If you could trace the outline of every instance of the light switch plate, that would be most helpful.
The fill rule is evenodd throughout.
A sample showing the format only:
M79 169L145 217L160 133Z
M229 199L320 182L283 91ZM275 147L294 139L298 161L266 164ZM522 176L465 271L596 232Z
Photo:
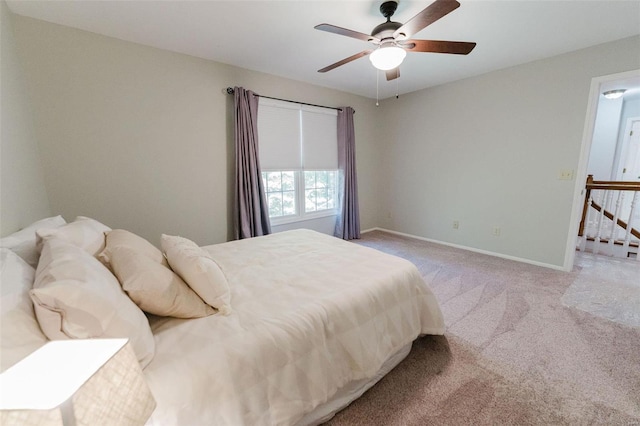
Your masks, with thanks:
M572 169L568 169L566 170L561 170L558 179L561 180L573 180L574 171Z

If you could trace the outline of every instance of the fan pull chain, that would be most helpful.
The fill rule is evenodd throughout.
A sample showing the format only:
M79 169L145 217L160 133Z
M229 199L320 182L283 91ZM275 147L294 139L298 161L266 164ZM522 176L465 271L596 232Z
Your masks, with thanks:
M396 99L399 99L399 78L396 78Z
M376 72L376 107L380 106L379 105L379 75L380 73L377 69Z

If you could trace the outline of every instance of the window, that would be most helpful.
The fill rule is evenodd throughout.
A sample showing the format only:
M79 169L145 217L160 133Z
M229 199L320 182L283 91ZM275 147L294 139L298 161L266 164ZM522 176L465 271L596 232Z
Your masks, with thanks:
M336 171L304 171L305 183L304 187L305 195L305 213L327 210L335 210L336 206L336 193L337 175Z
M297 210L296 191L296 171L274 171L270 172L262 172L267 201L269 208L269 217L272 218L296 215Z
M337 112L330 109L311 107L291 103L260 98L258 113L258 133L262 174L272 225L303 220L316 217L336 214L338 201L337 140Z
M269 210L269 217L277 222L292 221L313 216L334 215L337 207L337 170L323 170L321 171L304 171L304 178L300 179L300 171L272 171L262 172L262 176ZM304 206L304 210L300 213L298 206ZM302 187L298 182L304 183Z

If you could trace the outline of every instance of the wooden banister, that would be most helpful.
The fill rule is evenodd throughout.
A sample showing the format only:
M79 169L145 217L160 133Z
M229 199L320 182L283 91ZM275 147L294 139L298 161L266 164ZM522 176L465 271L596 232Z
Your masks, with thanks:
M612 221L614 220L614 215L596 203L591 198L591 190L598 190L623 191L640 192L640 182L626 181L595 181L592 174L587 176L585 188L586 189L583 210L578 235L583 237L589 205ZM626 230L629 225L619 218L615 218L616 222L616 225ZM640 231L634 228L630 228L630 234L640 239Z
M591 183L587 182L586 188L591 190L595 189L610 190L639 191L640 191L640 182L622 181L591 181ZM591 177L591 175L588 176Z
M588 175L586 182L586 190L583 207L583 210L579 227L578 235L583 236L588 207L589 202L591 194L591 189L590 187L593 183L593 175Z

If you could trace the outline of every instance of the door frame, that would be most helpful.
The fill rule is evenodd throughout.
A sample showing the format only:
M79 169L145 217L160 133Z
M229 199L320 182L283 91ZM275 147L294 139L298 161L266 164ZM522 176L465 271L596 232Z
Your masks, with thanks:
M640 122L640 116L635 117L629 117L625 125L625 129L621 141L618 154L614 162L615 175L615 179L611 180L623 180L622 177L624 167L626 160L627 149L631 139L630 133L633 127L634 123Z
M584 189L587 175L587 169L592 142L599 98L602 86L607 83L634 78L637 78L640 74L640 69L592 78L589 95L582 140L579 157L578 166L575 176L574 191L573 201L564 259L563 270L568 272L572 270L574 264L576 247L578 236L579 223L581 218L585 193Z

